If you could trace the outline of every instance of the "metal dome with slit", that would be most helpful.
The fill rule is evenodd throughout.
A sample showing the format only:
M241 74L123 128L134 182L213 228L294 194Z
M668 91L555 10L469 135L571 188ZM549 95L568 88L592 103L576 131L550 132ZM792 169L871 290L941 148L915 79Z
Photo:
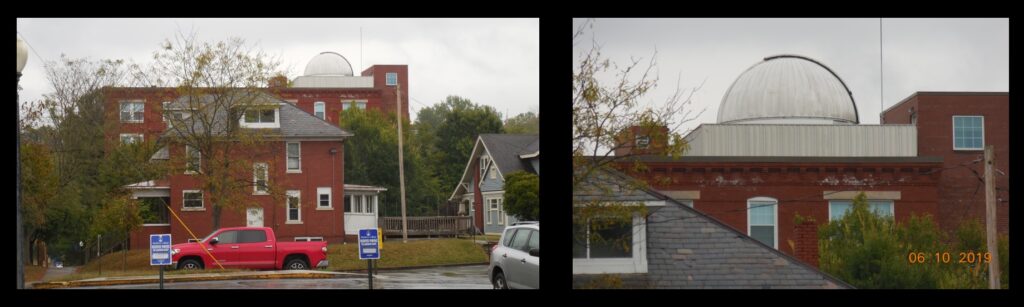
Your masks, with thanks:
M858 114L852 94L846 85L834 71L817 61L806 57L794 55L780 55L768 57L749 68L738 77L724 95L718 111L718 123L751 124L859 124Z
M309 61L305 69L304 76L353 76L353 71L352 67L345 57L335 52L322 52Z

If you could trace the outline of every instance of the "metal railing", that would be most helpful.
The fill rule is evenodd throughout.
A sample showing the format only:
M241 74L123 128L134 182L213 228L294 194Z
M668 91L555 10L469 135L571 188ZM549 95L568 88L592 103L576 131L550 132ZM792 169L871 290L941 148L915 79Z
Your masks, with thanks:
M468 216L427 216L423 217L407 217L408 236L446 236L467 235L471 233L472 229L472 217ZM379 224L384 236L402 236L402 217L379 217Z

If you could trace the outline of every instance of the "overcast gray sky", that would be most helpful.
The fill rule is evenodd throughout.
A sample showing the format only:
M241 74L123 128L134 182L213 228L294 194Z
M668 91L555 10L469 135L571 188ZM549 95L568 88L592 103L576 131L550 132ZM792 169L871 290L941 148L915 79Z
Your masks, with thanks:
M232 37L239 37L280 58L292 79L302 74L307 62L322 51L334 51L346 56L357 73L374 64L409 64L410 110L413 115L420 109L441 101L448 95L460 95L478 103L492 106L509 117L530 111L539 112L539 24L537 19L17 19L17 30L31 46L28 63L23 71L21 101L37 100L51 90L43 74L43 60L58 60L62 53L74 58L88 57L94 59L129 59L141 64L148 63L161 42L179 32L196 32L201 41L217 41ZM362 27L362 52L360 56L360 27Z
M694 96L696 106L707 108L703 116L682 128L693 129L700 123L715 123L722 96L735 79L744 71L767 56L781 54L799 54L818 60L836 72L851 90L857 105L861 123L878 124L880 109L879 18L867 19L596 19L592 29L574 45L574 60L584 50L590 48L592 38L602 45L602 54L614 62L625 64L633 57L649 59L657 49L657 72L661 79L659 86L644 99L648 103L663 102L675 89L677 81L682 88L697 86L706 79L704 87ZM1008 19L883 19L884 107L888 108L917 91L1008 91L1009 65ZM578 19L574 21L574 30L586 19Z

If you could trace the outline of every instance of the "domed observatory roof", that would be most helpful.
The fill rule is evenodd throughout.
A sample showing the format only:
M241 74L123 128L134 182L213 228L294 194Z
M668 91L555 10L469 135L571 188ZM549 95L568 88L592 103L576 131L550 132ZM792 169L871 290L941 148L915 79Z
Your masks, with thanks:
M335 52L322 52L309 61L305 69L304 76L353 76L353 71L352 67L345 57Z
M339 53L327 51L317 55L309 61L305 69L304 75L298 77L294 80L293 87L298 88L374 88L374 80L372 76L354 76L354 72L353 68L347 59Z
M765 58L763 62L753 65L738 77L724 95L719 108L718 123L723 124L858 124L859 119L852 93L838 75L826 66L810 58L794 55L779 55Z

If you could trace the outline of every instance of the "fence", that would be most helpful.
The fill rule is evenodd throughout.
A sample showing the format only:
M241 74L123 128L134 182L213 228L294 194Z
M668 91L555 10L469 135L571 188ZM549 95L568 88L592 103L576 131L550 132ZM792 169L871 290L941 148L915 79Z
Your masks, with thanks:
M428 216L424 217L407 217L408 236L453 236L457 235L470 234L472 227L472 217L466 216ZM379 217L379 224L382 230L384 236L402 236L402 217Z

